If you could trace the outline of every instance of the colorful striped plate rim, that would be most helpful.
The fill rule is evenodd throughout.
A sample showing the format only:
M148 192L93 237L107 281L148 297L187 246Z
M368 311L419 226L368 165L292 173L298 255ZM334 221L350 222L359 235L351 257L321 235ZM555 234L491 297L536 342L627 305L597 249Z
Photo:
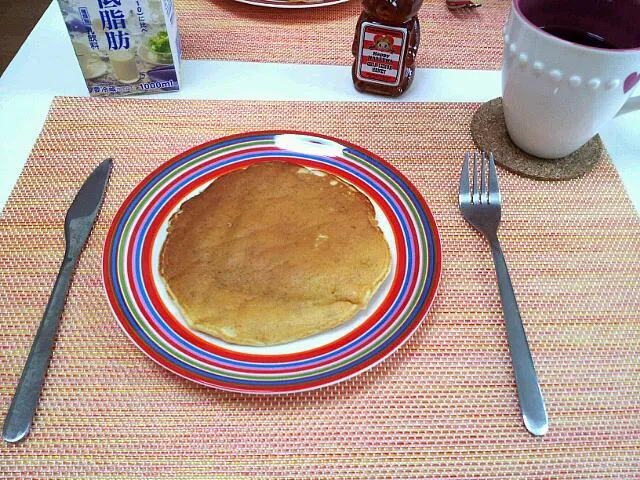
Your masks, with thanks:
M128 337L148 356L162 366L183 377L201 384L226 390L249 393L287 393L315 389L342 381L366 370L385 359L409 338L423 320L435 297L441 272L442 256L439 233L431 211L418 191L399 171L377 156L357 146L328 136L292 131L267 131L240 134L222 138L200 145L173 158L148 175L130 194L116 214L106 238L103 259L103 280L108 300L118 322ZM344 325L329 332L285 345L272 347L246 347L231 345L190 329L165 290L157 269L158 259L170 217L186 199L198 193L220 176L253 164L268 161L285 161L337 176L367 195L374 205L377 218L394 255L391 272L366 309Z
M310 8L334 5L346 2L350 0L299 0L295 1L281 0L235 0L239 2L257 6L262 6L278 8Z

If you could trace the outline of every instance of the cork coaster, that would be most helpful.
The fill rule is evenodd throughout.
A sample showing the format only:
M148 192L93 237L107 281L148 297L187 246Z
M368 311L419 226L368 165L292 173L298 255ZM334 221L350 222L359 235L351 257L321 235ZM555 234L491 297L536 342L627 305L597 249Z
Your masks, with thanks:
M496 163L513 172L521 175L541 180L568 180L580 177L590 171L598 162L604 151L604 146L599 134L594 137L582 147L570 155L557 159L544 159L536 157L525 152L515 145L508 135L504 118L502 103L502 98L498 97L481 105L474 113L471 124L471 134L476 143L481 150L494 152Z

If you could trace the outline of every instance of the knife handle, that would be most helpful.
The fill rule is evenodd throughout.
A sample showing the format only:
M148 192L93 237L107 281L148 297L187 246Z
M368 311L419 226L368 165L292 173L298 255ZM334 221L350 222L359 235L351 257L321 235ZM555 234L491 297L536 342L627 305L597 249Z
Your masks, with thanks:
M18 442L27 436L38 405L41 391L52 352L57 330L76 261L65 255L42 319L27 359L19 382L4 422L3 439L7 442Z

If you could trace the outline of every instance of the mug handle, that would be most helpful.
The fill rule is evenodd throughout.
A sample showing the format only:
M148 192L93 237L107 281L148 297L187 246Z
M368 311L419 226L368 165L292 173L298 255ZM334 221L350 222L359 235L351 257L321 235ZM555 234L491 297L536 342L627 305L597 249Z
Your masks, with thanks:
M639 110L640 110L640 95L630 97L617 113L614 118L624 114Z

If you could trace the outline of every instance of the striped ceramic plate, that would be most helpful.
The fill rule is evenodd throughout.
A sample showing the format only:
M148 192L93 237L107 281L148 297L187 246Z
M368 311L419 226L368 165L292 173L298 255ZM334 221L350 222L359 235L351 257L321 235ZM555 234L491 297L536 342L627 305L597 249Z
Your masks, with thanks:
M199 383L227 390L256 393L276 393L309 390L342 381L371 367L386 358L408 339L423 319L435 296L441 269L441 248L437 229L432 214L421 195L398 171L378 157L354 145L324 136L293 132L257 132L223 138L194 148L174 158L157 169L135 188L118 211L106 239L103 262L104 283L110 304L121 327L136 345L153 360L179 375ZM374 205L377 219L391 248L393 261L391 271L366 308L350 321L328 332L283 345L267 347L235 346L190 329L167 293L158 272L158 261L170 216L178 210L182 202L201 191L219 176L263 161L286 161L338 176L368 196Z

